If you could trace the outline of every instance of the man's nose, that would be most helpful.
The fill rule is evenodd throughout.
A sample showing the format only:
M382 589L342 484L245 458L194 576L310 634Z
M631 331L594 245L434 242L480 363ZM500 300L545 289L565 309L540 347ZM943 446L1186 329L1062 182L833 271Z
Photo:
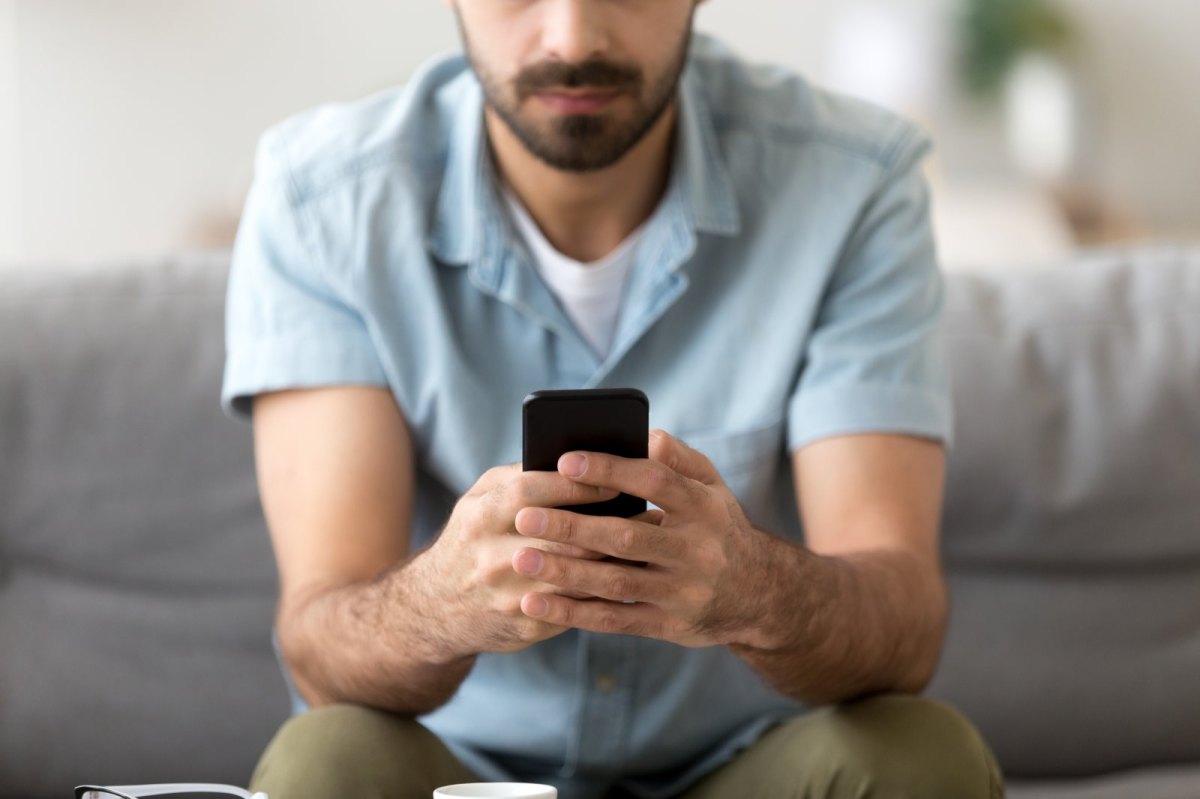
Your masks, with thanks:
M571 64L581 63L591 57L604 53L608 47L608 36L603 24L602 13L597 0L546 0L542 31L543 45L549 57Z

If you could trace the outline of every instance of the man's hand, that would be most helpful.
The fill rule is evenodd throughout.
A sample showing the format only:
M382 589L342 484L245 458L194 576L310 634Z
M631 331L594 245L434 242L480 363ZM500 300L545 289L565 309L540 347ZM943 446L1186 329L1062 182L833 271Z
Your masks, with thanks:
M600 453L567 453L558 461L559 475L594 490L613 489L646 499L659 507L633 519L594 517L546 507L546 503L524 502L515 515L516 531L538 543L515 549L511 570L551 587L529 589L519 601L525 616L558 630L569 627L599 632L646 636L693 647L751 642L757 612L755 582L765 570L759 566L763 553L762 534L749 524L737 500L707 457L659 429L650 434L649 459L628 459ZM584 559L571 552L546 550L549 542L646 564L641 566Z
M485 652L512 652L562 633L567 627L552 622L533 619L520 611L521 598L528 593L560 590L539 580L513 572L512 563L516 550L529 548L527 540L515 534L514 518L521 507L580 504L612 499L618 491L572 480L553 472L522 471L519 463L489 469L457 503L446 525L434 544L414 562L412 579L420 582L432 601L427 606L436 609L439 632L448 646L465 656ZM582 563L605 555L573 544L547 541L535 545L547 557L563 557ZM589 595L580 591L571 595L582 598Z
M707 457L660 431L653 431L646 461L588 452L581 470L577 453L566 453L558 463L560 475L596 488L611 488L646 498L661 508L634 519L592 517L539 506L522 507L515 517L517 531L538 545L520 548L513 555L512 568L553 588L529 590L519 601L522 612L541 623L607 633L638 635L690 646L726 645L782 693L811 705L842 700L877 691L919 691L929 679L939 651L947 600L937 561L937 508L944 461L940 444L897 435L846 436L812 444L794 457L803 486L805 528L811 549L753 527ZM566 544L644 565L580 559L568 553L538 551L547 542ZM591 600L563 596L567 591L591 595Z

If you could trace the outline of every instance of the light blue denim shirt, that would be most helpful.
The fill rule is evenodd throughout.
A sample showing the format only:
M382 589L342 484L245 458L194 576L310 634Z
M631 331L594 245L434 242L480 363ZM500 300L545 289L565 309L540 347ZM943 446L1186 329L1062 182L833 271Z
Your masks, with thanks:
M534 389L632 386L650 398L650 420L711 457L756 526L802 541L789 454L818 438L884 430L948 441L952 418L938 336L942 289L929 222L928 190L919 165L930 145L916 128L877 107L822 91L783 69L748 65L712 39L696 34L679 90L680 116L669 187L647 226L626 285L611 352L598 358L541 279L502 207L486 143L481 88L461 55L427 64L407 85L348 104L323 106L277 124L261 138L254 181L235 246L227 307L227 360L221 400L227 414L246 419L255 392L289 387L360 384L390 387L412 431L417 471L412 547L423 547L436 535L455 502L489 467L521 460L521 399ZM515 654L483 654L451 702L421 719L481 776L553 782L565 799L597 798L616 783L642 796L668 796L729 759L773 724L803 711L723 647L687 649L654 640L571 631Z

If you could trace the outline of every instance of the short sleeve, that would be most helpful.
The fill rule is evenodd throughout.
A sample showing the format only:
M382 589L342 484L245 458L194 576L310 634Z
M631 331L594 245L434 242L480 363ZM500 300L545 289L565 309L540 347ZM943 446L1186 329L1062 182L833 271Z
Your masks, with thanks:
M347 384L387 385L386 377L364 321L343 286L330 278L320 257L313 229L305 224L307 208L297 196L277 137L268 131L259 143L254 176L234 246L226 300L226 358L221 395L222 410L232 418L250 419L253 395L268 390Z
M909 129L863 210L831 278L806 349L804 366L788 405L788 444L791 452L818 439L845 434L884 432L907 434L951 443L953 422L948 379L941 337L943 289L931 227L929 190L920 165L930 143L913 129Z

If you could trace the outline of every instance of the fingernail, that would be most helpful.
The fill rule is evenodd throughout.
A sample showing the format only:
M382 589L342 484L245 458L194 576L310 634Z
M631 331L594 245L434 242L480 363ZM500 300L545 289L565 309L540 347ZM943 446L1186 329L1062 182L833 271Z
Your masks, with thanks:
M548 604L545 598L540 596L534 596L527 598L524 604L526 614L532 617L540 617L545 616L548 611Z
M546 514L540 510L524 509L519 514L526 520L520 523L520 527L527 531L528 535L539 535L545 532L548 522Z
M571 477L579 477L585 472L587 463L586 456L579 453L566 453L560 459L558 465L561 472L565 475Z
M525 550L517 555L515 566L518 572L527 575L537 575L542 569L544 560L541 554L535 550Z

